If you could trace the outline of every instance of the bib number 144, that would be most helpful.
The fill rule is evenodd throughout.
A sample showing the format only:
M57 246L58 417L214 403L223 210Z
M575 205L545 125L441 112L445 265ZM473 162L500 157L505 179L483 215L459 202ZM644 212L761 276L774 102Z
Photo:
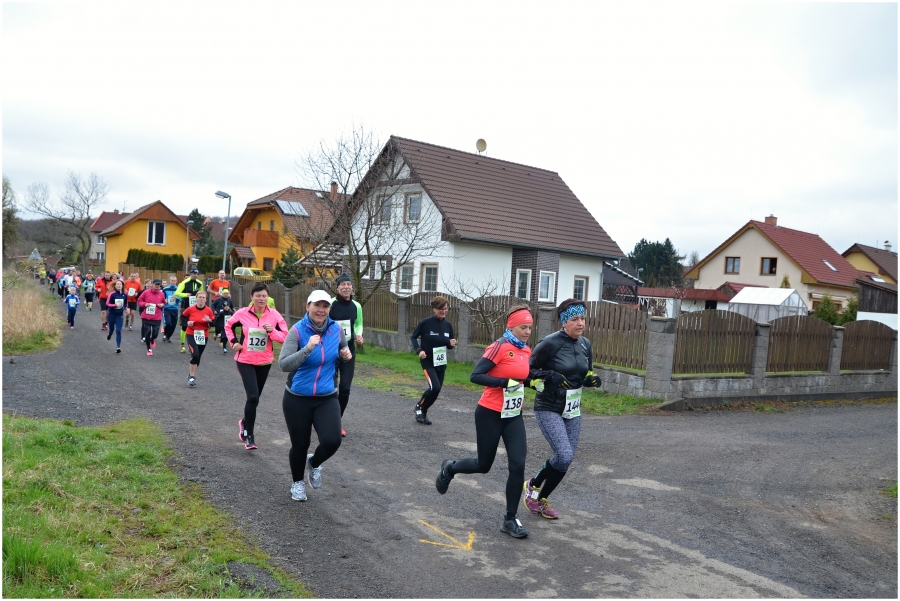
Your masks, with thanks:
M563 419L570 419L581 416L580 408L582 396L582 388L566 391L566 397L565 406L562 415Z

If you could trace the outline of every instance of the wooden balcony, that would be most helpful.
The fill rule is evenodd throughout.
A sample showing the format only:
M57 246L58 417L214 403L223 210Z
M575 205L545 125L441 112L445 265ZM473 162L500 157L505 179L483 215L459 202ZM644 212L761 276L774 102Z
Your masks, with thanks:
M274 231L251 229L245 229L243 236L243 246L252 247L273 247L277 248L279 245L279 233Z

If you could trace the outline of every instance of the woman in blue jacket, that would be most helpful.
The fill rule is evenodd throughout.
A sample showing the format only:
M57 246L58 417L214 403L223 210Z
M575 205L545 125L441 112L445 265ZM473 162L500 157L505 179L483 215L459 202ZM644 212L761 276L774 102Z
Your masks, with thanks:
M303 474L312 489L321 488L321 465L336 453L341 443L341 420L336 383L336 365L338 360L348 361L353 357L339 324L329 317L332 296L321 290L315 290L308 297L305 317L291 327L279 356L279 367L289 373L283 398L283 411L292 446L289 453L289 459L293 483L291 489L291 498L302 502L307 499ZM314 453L308 454L313 426L317 432L319 443Z

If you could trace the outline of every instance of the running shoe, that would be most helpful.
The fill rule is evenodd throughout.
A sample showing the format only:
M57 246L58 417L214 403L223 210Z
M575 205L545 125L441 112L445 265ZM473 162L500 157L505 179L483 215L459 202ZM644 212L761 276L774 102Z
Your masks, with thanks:
M129 325L128 328L129 331L132 331L133 329L131 325Z
M152 341L151 342L151 349L155 349L156 345L156 341L154 340Z
M147 342L147 339L145 338L141 338L141 342ZM131 329L130 327L129 329Z
M223 354L227 354L227 350L224 346L222 350Z
M525 529L517 518L507 520L505 519L499 531L506 533L515 538L523 538L528 537L529 533Z
M153 352L152 349L148 349L147 351L147 355L149 356L153 356Z
M113 330L109 330L109 332L107 336L107 340L110 340L114 332Z
M321 466L317 468L313 468L310 463L313 454L307 454L306 475L307 481L312 488L317 490L322 486Z
M258 448L255 444L253 435L247 432L245 439L245 450L254 450Z
M74 329L74 326L70 326L69 325L70 329Z
M119 348L117 348L115 352L117 354L121 354L121 349Z
M547 498L541 498L539 502L540 504L540 515L548 519L559 519L559 513L551 507Z
M524 484L524 488L525 494L523 500L524 505L532 514L536 514L540 513L540 507L539 494L541 489L532 486L532 479L527 479Z
M447 467L453 463L453 460L448 459L443 461L441 468L435 482L437 491L441 494L445 494L453 477L452 475L448 475L446 472Z
M293 483L291 489L291 499L298 501L307 501L307 496L305 490L305 484L302 480Z
M106 324L104 324L101 326L101 330L103 331L106 331L108 329Z
M427 417L427 413L423 412L422 416L423 420L422 423L425 425L431 425L434 423Z
M181 353L185 353L186 351L185 347L186 346L182 345L180 351Z
M424 414L417 404L414 409L415 411L415 416L417 423L424 424Z
M196 381L195 377L191 376L189 376L188 379L188 384L191 388L192 387L196 386Z
M347 435L347 434L346 430L342 428L341 433L342 437L346 437Z
M245 442L246 431L245 430L243 426L243 419L240 419L238 424L239 426L239 439L241 442Z

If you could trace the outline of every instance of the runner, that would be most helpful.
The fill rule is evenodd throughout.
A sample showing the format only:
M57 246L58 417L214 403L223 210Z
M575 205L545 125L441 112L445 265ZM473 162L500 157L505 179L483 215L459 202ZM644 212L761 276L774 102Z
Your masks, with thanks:
M68 295L64 299L67 309L67 325L69 325L70 329L74 329L75 318L78 305L80 304L80 300L76 293L76 287L70 286Z
M106 270L99 279L96 280L95 286L97 290L101 317L101 330L107 330L107 306L106 302L108 297L108 293L112 291L110 272Z
M125 283L125 289L128 300L127 307L125 313L125 326L129 331L133 330L134 318L138 309L137 298L144 289L140 281L139 273L132 273L129 278Z
M196 300L196 294L203 289L203 284L197 279L198 271L196 268L192 268L188 277L178 285L175 295L181 299L181 312L182 316L181 321L181 353L185 353L185 344L187 325L187 321L183 316L185 310L195 304Z
M410 337L413 349L417 352L429 386L415 406L415 416L418 423L426 425L432 425L432 421L427 417L427 411L435 402L441 390L446 369L447 361L447 350L453 348L456 344L452 325L446 319L449 309L449 302L444 296L435 296L431 302L432 311L434 315L425 319L420 322Z
M89 270L86 275L83 285L85 297L86 310L91 311L96 290L96 282L93 273Z
M225 335L230 342L235 354L236 365L245 389L246 399L243 418L239 420L239 439L244 443L247 450L257 449L254 438L254 431L257 407L274 358L273 341L284 343L289 328L283 318L275 309L268 307L268 287L263 283L256 283L251 290L252 306L236 311L224 324ZM241 328L240 338L235 334L234 330L239 324Z
M223 269L218 272L218 278L211 281L208 286L208 289L211 294L211 307L221 295L223 289L230 289L230 282L226 280L226 273Z
M486 386L474 414L476 430L477 458L468 458L455 461L448 459L443 462L436 480L436 488L440 494L445 494L455 474L489 473L495 458L499 443L502 437L508 459L509 473L506 484L506 512L500 530L516 538L528 537L528 533L516 517L520 494L519 483L524 477L527 446L522 407L524 400L524 382L528 384L530 348L525 344L532 332L533 319L526 305L513 306L507 315L507 328L503 336L489 346L471 374L470 381Z
M164 308L163 314L165 322L163 334L163 340L171 344L171 337L174 332L178 321L179 307L179 299L175 294L178 288L176 276L170 276L169 281L169 285L162 289L166 299L166 304Z
M280 353L279 364L281 370L289 373L283 399L283 411L291 443L289 459L293 482L291 489L291 498L302 502L307 499L304 481L304 472L312 489L320 489L322 482L322 464L336 453L341 443L340 408L335 387L335 370L338 357L347 362L352 358L341 328L328 316L331 296L323 290L315 290L308 297L306 306L307 312L303 319L291 327ZM308 454L313 426L316 431L319 443L314 453Z
M339 378L338 399L340 406L342 419L349 400L350 391L355 369L356 344L363 345L363 313L361 305L356 301L352 299L353 285L350 275L342 274L336 279L337 291L337 296L332 299L332 304L329 316L341 326L345 338L348 342L352 357L351 361L341 362L339 366ZM342 428L341 433L342 437L346 437L346 430Z
M593 359L591 342L582 336L585 326L586 309L582 301L567 299L560 304L557 310L563 328L548 336L536 345L530 360L530 379L544 381L535 386L538 391L534 405L535 420L554 454L544 464L536 476L524 482L525 495L523 502L531 513L550 519L558 519L559 515L549 504L548 498L565 476L573 460L579 441L581 425L580 411L582 387L600 387L601 381L591 370Z
M141 327L142 340L146 343L148 356L152 356L159 333L163 315L162 315L166 302L165 295L161 289L161 279L156 279L151 282L150 287L144 290L138 298L137 304L141 311L142 322Z
M208 339L209 325L215 319L212 310L206 305L207 293L201 290L195 294L195 304L182 311L182 318L187 328L186 339L191 355L189 367L188 385L192 387L196 386L196 372Z
M41 267L39 271L40 283L42 286L46 285L47 277L47 270L45 267Z
M67 268L63 268L60 273L57 277L57 293L61 300L63 299L67 291L70 284Z
M211 307L216 317L215 324L216 333L223 350L223 354L227 354L228 339L225 332L224 326L226 321L230 319L234 312L233 300L230 295L229 288L220 288L219 295L213 302Z
M121 280L117 280L113 283L112 292L106 297L107 307L107 311L109 318L109 331L106 340L110 340L114 332L116 337L116 354L121 353L121 335L127 296L124 292L124 284Z

